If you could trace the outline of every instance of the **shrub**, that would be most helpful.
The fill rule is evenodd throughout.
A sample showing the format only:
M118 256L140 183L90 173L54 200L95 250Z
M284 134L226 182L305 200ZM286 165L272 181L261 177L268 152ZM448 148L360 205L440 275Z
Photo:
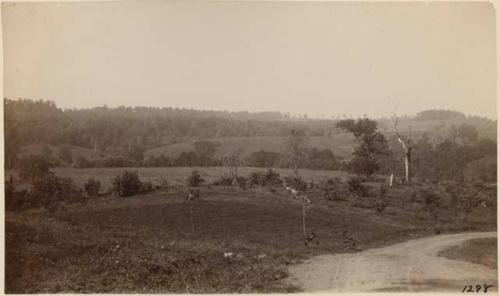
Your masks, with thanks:
M14 181L10 180L5 182L5 205L7 210L18 210L34 206L29 204L29 194L27 190L22 190L18 191L16 190Z
M112 190L120 197L125 197L134 195L142 193L146 191L144 186L139 177L137 171L133 171L125 170L122 174L115 177L112 182Z
M52 165L50 161L46 157L38 155L30 155L20 160L19 173L20 177L26 180L33 181L34 179L43 177L49 173L50 168Z
M282 181L279 173L275 172L271 169L268 169L265 174L264 177L264 186L269 186L267 185L274 186L280 186L282 185Z
M265 174L261 172L252 172L249 177L250 185L256 185L263 186L264 182L264 178Z
M233 182L233 178L227 176L223 176L219 179L212 182L214 183L211 184L218 186L231 186Z
M192 171L190 176L188 177L187 182L188 186L192 187L196 187L202 184L205 180L201 177L200 173L196 170L195 170L193 171Z
M248 180L249 179L241 176L239 176L235 178L236 182L240 188L245 189L247 188Z
M95 196L99 195L101 184L99 180L96 180L92 178L89 178L87 182L84 185L84 189L88 196Z
M341 182L339 178L332 179L330 178L320 183L320 189L322 193L323 196L328 200L341 200L345 198L345 197L349 195L349 193L345 187Z
M436 221L438 217L438 211L441 206L442 201L440 196L434 192L430 190L426 189L422 189L419 194L420 194L421 198L424 200L425 206L430 215L433 216Z
M303 191L307 190L308 186L307 182L302 179L303 178L297 177L285 177L285 180L288 186L298 191L304 192Z
M378 213L379 212L383 212L387 206L387 204L385 200L386 195L388 190L386 185L384 184L382 184L379 188L379 193L377 197L374 205Z
M63 201L70 202L80 202L84 201L82 190L78 188L71 178L66 178L58 177L53 174L49 174L44 177L36 179L33 183L30 196L30 202L34 206L40 205L49 208L55 203Z
M268 169L265 173L261 172L255 172L251 173L249 181L251 185L268 186L281 186L283 182L281 178L279 173L275 172L271 169Z
M368 192L368 191L367 187L362 184L360 179L356 177L355 177L348 179L348 186L349 190L351 193L355 193L361 196L367 196Z

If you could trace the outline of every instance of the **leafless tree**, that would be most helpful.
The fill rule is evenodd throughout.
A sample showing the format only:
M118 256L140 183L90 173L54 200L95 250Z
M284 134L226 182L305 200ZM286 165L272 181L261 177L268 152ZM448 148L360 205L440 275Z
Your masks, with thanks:
M237 180L238 176L238 170L240 166L241 166L243 161L242 160L243 149L241 148L236 148L238 149L233 149L226 155L225 155L222 160L225 167L226 166L229 170L233 181Z
M294 197L300 201L302 205L302 220L303 232L305 238L307 234L306 223L306 211L307 209L312 203L308 196L299 190L293 188L287 185L286 180L283 180L283 184L286 190L291 193Z
M401 145L402 149L404 150L405 156L405 182L410 184L411 180L411 166L412 144L412 129L411 122L410 120L409 132L409 136L405 137L400 134L398 130L398 123L399 119L397 117L394 121L394 128L398 141Z
M309 147L310 139L306 134L304 130L298 129L291 129L288 136L286 139L286 146L288 153L289 158L293 165L295 177L298 178L298 173L299 167L304 160L305 159L308 147Z

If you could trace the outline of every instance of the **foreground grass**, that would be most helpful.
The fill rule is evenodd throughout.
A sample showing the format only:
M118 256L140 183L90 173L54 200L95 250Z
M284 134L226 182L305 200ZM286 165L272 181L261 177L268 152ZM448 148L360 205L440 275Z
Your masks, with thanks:
M394 200L382 214L372 209L354 207L347 201L327 201L318 196L313 196L313 206L308 212L307 229L316 233L320 241L319 247L306 249L302 235L301 205L284 192L257 187L246 190L232 187L203 187L200 201L193 205L195 229L193 234L189 214L189 207L184 201L185 191L158 192L150 195L127 198L108 197L90 201L86 206L74 205L55 212L36 210L6 214L6 292L13 293L91 292L136 293L145 292L206 293L292 292L298 289L286 283L287 267L313 255L325 253L353 252L344 248L342 232L346 231L356 240L358 249L362 250L435 233L437 221L424 215L412 216L410 211L398 208L401 199ZM453 220L451 215L442 214L438 222L442 232L470 230L487 230L495 228L495 212L488 216L484 213L466 223ZM223 255L232 252L232 257Z
M481 264L493 269L497 269L497 242L496 238L487 238L483 239L474 239L467 241L463 244L459 246L454 246L439 252L438 255L449 259L465 261L477 264Z

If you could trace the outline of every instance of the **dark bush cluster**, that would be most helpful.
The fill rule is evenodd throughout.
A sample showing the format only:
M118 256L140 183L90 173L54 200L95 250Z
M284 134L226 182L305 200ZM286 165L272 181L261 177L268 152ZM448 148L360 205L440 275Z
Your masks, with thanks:
M301 178L299 177L285 177L286 185L296 190L303 192L307 190L308 188L308 183Z
M265 173L261 172L255 172L251 173L250 178L250 184L252 185L265 186L281 186L283 182L279 173L275 172L271 169L268 169Z
M112 182L112 190L120 197L126 197L149 192L153 190L153 185L149 182L142 182L139 177L137 171L130 171L126 170L122 174L115 177Z
M232 178L228 176L223 176L217 180L213 181L212 184L218 186L231 186L233 183L233 178Z
M89 178L87 182L84 185L84 189L88 196L98 196L100 192L101 184L99 180L96 180L92 178Z
M31 188L27 189L17 189L13 180L6 182L6 208L13 210L21 210L30 208L41 207L48 209L52 209L57 204L61 202L71 203L80 202L85 202L85 198L82 190L76 185L72 179L55 176L54 174L49 173L43 177L37 178L33 181Z
M201 175L197 170L193 170L195 171L192 171L190 176L187 179L187 185L190 187L197 187L206 181L201 177Z
M320 189L323 196L325 198L332 201L337 200L342 200L349 196L349 192L346 186L341 181L338 177L334 179L330 178L320 183Z
M362 181L360 178L356 177L351 177L347 182L349 190L352 193L354 193L362 197L364 197L368 195L368 189L364 184L363 186Z

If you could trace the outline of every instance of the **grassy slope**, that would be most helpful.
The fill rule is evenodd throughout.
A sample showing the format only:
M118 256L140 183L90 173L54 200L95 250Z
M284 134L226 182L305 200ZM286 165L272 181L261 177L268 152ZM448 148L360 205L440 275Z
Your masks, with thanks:
M445 250L440 251L438 255L449 259L460 260L483 265L487 266L491 268L497 269L497 242L496 238L489 238L487 239L475 239L467 241L463 244L459 246L454 246Z
M253 152L262 150L282 153L286 153L285 138L283 137L233 137L229 138L221 138L209 139L210 141L214 141L220 143L216 156L219 157L224 155L231 151L229 149L243 149L243 155L247 156ZM311 137L311 146L320 149L330 149L337 155L344 157L350 156L352 152L352 137L346 134L341 134L333 136L321 136ZM171 157L176 157L183 151L189 151L193 150L195 141L191 141L189 142L184 142L152 149L146 151L144 156L158 156L162 154Z
M319 247L311 251L304 246L301 230L301 208L297 202L280 189L274 193L265 188L257 187L246 190L236 188L211 186L202 190L201 200L193 205L195 234L191 232L188 205L184 203L185 191L158 192L150 195L127 198L106 198L94 200L84 206L74 205L63 211L53 212L35 211L20 213L6 213L6 286L8 292L240 292L278 292L294 291L294 287L289 286L281 280L288 275L286 266L313 254L347 252L343 247L342 231L346 230L357 242L361 250L434 233L437 223L444 233L467 229L496 229L495 212L480 208L481 213L472 214L466 225L445 211L436 222L423 212L413 217L413 208L401 209L400 205L407 198L405 186L391 190L388 209L382 214L368 208L353 207L349 201L326 201L319 195L312 196L314 207L308 211L308 228L316 233L321 241ZM223 256L224 252L233 252L235 256L229 259Z

